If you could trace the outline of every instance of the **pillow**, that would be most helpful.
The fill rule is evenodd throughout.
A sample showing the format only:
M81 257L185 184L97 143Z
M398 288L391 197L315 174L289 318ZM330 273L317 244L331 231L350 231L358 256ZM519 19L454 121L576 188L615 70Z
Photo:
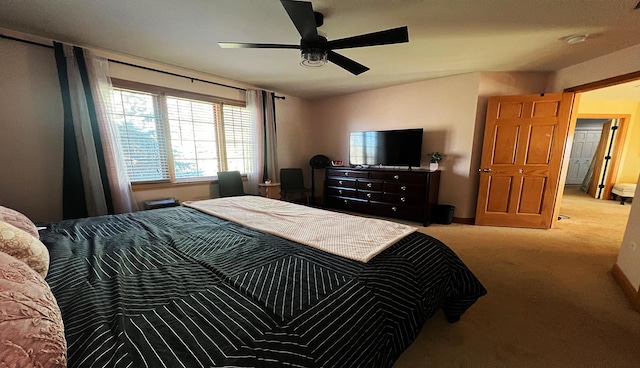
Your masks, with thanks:
M0 206L0 221L3 221L13 225L14 226L25 231L35 237L39 239L39 234L36 226L28 217L21 213L15 210L6 207Z
M66 341L64 335L64 328L60 310L48 285L43 278L23 262L5 253L0 252L0 367L46 367L59 368L66 367Z
M45 245L36 238L24 231L6 222L0 221L0 251L8 254L24 262L37 272L44 278L47 274L49 265L49 254Z

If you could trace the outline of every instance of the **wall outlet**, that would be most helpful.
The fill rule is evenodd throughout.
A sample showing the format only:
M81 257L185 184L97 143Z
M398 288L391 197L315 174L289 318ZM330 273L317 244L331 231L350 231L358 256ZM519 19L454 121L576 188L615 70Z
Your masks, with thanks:
M633 251L637 251L637 243L633 241L630 242L630 247Z

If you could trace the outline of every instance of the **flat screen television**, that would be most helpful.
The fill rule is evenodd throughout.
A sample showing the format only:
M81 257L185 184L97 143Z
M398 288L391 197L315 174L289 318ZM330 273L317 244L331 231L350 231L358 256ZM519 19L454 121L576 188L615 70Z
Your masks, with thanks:
M355 132L350 132L349 159L350 165L357 166L367 165L400 166L419 167L421 163L421 158L423 135L423 128L413 129Z

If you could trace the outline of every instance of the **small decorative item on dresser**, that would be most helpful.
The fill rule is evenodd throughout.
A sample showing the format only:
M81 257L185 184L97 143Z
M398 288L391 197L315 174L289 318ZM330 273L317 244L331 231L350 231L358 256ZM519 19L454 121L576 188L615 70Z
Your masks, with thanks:
M443 159L444 155L440 152L434 151L436 152L431 152L428 154L429 158L430 165L429 166L430 171L434 171L438 170L439 164L439 162Z

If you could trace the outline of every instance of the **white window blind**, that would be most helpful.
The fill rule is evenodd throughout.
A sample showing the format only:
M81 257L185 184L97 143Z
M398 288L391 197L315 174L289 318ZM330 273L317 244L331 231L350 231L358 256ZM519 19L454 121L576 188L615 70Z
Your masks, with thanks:
M209 176L215 176L220 169L217 136L219 116L219 104L172 97L166 98L175 174L176 179Z
M125 163L130 180L136 182L169 180L169 169L166 151L166 143L164 126L158 108L158 96L147 93L124 90L113 90L112 98L111 115L119 131Z
M218 171L237 170L244 174L252 171L255 148L254 133L249 110L243 107L213 101L206 97L201 100L176 96L166 96L164 91L152 93L120 88L113 88L111 115L118 127L127 171L132 182L185 181L192 179L216 177Z

